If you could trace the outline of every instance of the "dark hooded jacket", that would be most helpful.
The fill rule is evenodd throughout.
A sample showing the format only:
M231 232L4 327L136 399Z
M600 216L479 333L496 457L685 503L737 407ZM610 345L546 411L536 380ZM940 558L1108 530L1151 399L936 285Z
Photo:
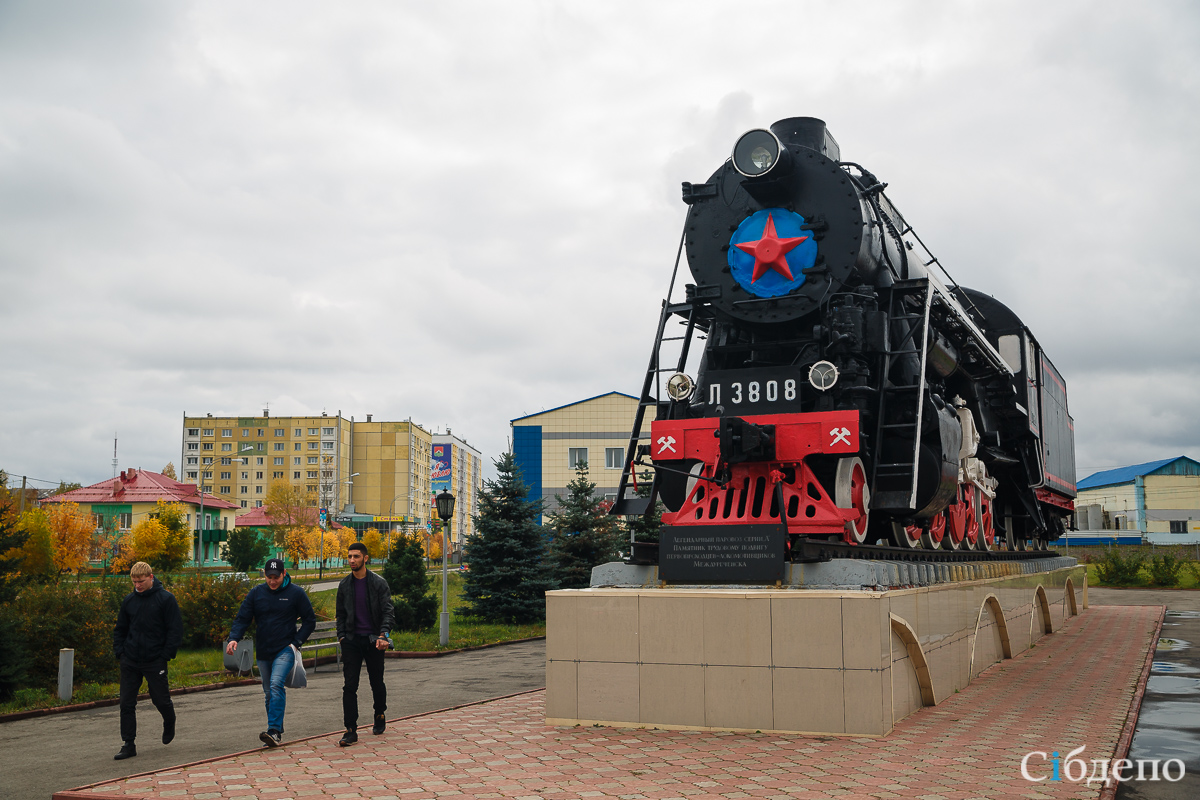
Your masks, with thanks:
M114 652L118 659L130 663L146 663L172 660L182 642L183 627L179 606L174 596L155 577L150 588L141 593L133 591L122 601L113 635Z
M306 592L291 582L290 576L285 576L278 590L272 590L265 582L254 587L246 596L235 618L229 639L239 642L253 619L256 623L255 646L257 660L273 660L279 653L290 645L301 646L316 627L316 616ZM298 619L301 623L298 630L296 625Z

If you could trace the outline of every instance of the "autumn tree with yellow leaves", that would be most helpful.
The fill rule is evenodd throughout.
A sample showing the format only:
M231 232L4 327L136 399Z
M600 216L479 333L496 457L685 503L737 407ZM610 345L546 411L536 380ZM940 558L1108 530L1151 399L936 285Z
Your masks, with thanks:
M136 561L145 561L158 573L178 570L190 558L192 547L192 534L187 523L187 512L181 504L164 502L160 500L151 516L139 522L119 542L119 553L114 565L121 570L129 569Z

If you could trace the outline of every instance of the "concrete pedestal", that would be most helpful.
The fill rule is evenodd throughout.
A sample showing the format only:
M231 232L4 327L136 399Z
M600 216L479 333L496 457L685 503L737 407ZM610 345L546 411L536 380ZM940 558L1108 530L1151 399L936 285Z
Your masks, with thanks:
M878 736L887 734L898 720L967 686L984 668L1023 651L1086 607L1086 568L1065 564L1045 572L1024 572L1018 565L955 565L939 584L936 568L930 570L927 584L902 589L598 588L547 593L546 723Z

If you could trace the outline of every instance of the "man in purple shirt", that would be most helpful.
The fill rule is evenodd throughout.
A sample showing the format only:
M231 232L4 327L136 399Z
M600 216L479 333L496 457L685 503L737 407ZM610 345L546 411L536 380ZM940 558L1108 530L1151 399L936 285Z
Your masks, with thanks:
M393 608L389 586L383 578L367 569L368 553L364 543L356 542L349 546L347 561L352 573L339 583L336 598L336 632L341 644L344 676L343 709L345 732L338 744L344 747L357 742L358 699L357 693L362 666L365 661L373 697L374 715L373 734L381 734L385 730L386 690L383 677L384 667L384 653L390 646L389 635L393 617Z

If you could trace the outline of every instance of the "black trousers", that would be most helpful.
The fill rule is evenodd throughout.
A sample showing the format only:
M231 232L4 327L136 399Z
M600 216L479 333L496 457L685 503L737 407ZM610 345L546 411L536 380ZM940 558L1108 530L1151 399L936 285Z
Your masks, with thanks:
M362 664L366 663L367 670L373 698L374 714L378 716L386 713L386 688L383 677L384 669L384 651L375 648L375 637L353 635L345 637L342 643L342 654L344 678L343 699L344 726L348 729L357 728L358 712L357 690L359 686Z
M124 742L133 742L136 737L137 726L136 722L135 709L143 678L146 680L149 694L152 702L163 718L164 722L175 720L175 712L169 692L166 661L135 663L122 661L120 675L120 721L121 737Z

